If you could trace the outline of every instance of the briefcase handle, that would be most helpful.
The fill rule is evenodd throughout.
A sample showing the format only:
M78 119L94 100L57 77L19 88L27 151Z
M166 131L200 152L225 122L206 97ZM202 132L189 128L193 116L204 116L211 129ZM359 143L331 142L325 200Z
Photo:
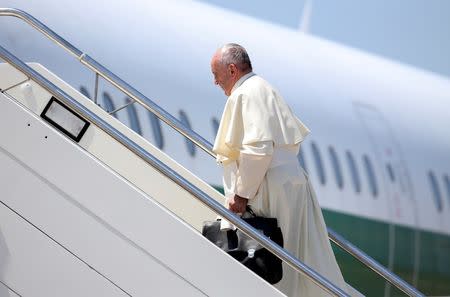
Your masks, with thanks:
M249 205L247 205L246 208L246 212L250 213L253 217L258 217L256 215Z

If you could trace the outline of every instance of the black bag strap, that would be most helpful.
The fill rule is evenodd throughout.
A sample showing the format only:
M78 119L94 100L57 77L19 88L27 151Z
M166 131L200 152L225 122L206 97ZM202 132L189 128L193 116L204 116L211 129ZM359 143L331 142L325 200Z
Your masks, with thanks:
M253 211L249 205L246 206L246 211L252 215L253 217L257 217L255 213Z

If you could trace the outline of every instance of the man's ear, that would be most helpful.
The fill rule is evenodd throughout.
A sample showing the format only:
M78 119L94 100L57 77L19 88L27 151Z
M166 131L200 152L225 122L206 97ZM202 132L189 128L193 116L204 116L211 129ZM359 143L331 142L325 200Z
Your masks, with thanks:
M235 75L237 74L237 70L238 70L235 64L230 64L229 66L230 74L234 76Z

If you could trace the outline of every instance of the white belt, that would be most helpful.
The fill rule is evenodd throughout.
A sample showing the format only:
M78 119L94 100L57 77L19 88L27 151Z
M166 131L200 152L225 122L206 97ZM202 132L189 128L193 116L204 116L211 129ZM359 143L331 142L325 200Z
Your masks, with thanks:
M286 148L275 148L272 156L272 160L270 165L269 168L273 168L282 165L287 164L291 164L294 162L298 162L297 155L298 151L297 147L290 147Z

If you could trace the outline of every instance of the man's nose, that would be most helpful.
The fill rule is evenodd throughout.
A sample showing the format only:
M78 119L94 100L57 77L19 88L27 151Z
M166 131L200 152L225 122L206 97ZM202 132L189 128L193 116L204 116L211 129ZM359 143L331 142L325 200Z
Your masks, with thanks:
M219 85L218 81L215 79L214 78L214 83L215 85Z

